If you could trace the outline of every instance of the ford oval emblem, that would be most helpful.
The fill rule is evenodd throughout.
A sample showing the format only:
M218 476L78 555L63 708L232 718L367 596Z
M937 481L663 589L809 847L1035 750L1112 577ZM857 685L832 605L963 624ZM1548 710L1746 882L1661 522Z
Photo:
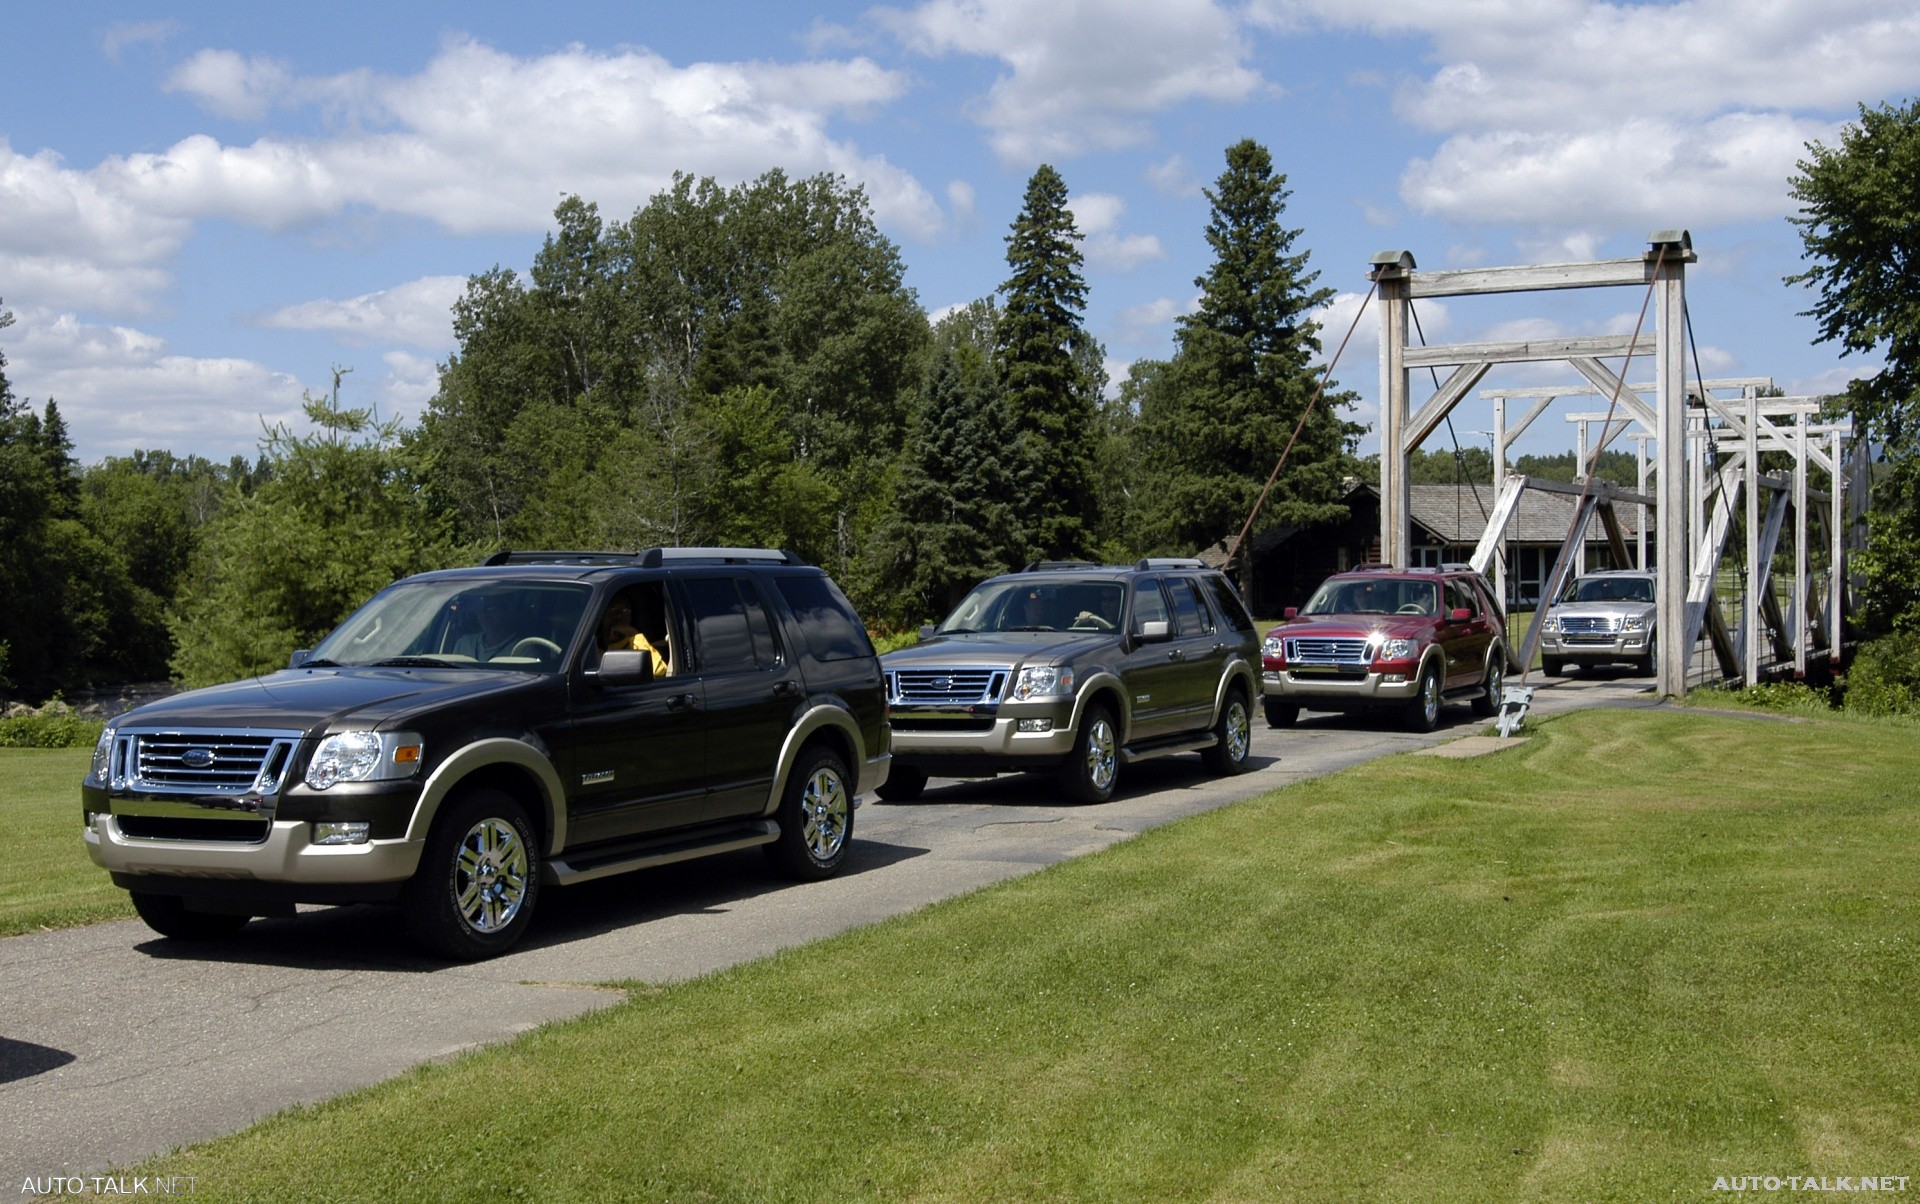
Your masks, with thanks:
M181 761L184 766L195 769L205 769L213 766L216 760L216 754L208 748L188 748L181 756Z

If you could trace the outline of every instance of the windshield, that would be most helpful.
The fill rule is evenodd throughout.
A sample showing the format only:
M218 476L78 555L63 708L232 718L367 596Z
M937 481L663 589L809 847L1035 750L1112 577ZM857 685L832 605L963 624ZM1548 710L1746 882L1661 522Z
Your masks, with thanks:
M1641 577L1598 577L1581 579L1576 582L1570 601L1585 602L1624 601L1650 603L1654 601L1652 579Z
M1300 613L1307 615L1354 614L1358 613L1432 615L1440 614L1438 584L1429 580L1370 578L1358 580L1329 580L1320 587Z
M431 580L398 583L374 597L316 646L306 664L344 665L413 664L556 670L585 610L591 589L583 584L564 582L507 582L476 584L470 580Z
M1049 580L1005 580L986 582L969 593L936 629L941 635L983 632L1046 632L1053 631L1112 632L1121 626L1125 599L1125 586L1119 581Z

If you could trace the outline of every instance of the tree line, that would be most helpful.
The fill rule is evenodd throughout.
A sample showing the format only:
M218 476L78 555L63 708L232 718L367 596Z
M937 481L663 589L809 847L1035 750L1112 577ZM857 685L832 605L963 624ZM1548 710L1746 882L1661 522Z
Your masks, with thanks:
M568 196L526 274L497 266L472 276L452 315L456 343L422 419L411 427L342 403L342 369L327 394L304 399L310 431L269 428L253 464L142 452L80 467L53 400L36 410L0 383L1 689L30 700L101 683L169 676L189 686L275 669L397 575L474 561L502 548L612 548L694 544L784 546L833 572L876 628L905 627L939 616L980 577L1038 559L1124 560L1150 554L1188 554L1235 533L1317 388L1315 310L1330 298L1283 219L1288 192L1265 147L1246 140L1227 149L1205 236L1215 256L1168 360L1139 362L1109 391L1102 346L1083 326L1088 284L1065 179L1050 165L1035 170L1006 239L1007 276L994 295L930 316L906 283L900 249L879 231L864 191L831 174L795 179L777 170L731 188L682 174L625 220L605 220L593 202ZM1339 416L1353 396L1335 389L1313 411L1264 511L1266 523L1337 518L1361 428Z

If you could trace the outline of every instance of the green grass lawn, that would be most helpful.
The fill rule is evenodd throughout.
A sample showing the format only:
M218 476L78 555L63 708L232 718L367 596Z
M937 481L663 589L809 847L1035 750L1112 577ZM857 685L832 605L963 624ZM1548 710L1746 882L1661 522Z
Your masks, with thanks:
M682 985L634 988L626 1003L148 1164L137 1173L195 1175L195 1198L836 1200L1633 1200L1710 1196L1717 1175L1920 1175L1920 825L1912 785L1920 766L1913 725L1717 716L1666 710L1579 712L1533 725L1534 739L1481 760L1396 756L1149 832L1115 848L828 941Z
M0 861L0 937L133 915L125 892L113 887L106 872L90 862L82 841L79 790L91 755L88 749L26 749L0 748L0 832L5 832L12 854Z

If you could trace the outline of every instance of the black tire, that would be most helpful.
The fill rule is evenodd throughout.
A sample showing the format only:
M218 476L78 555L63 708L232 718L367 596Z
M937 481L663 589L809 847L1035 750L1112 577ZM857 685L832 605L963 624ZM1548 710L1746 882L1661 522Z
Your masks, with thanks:
M1251 742L1251 722L1246 693L1243 687L1236 685L1229 689L1213 730L1217 741L1215 745L1202 751L1203 762L1209 771L1222 777L1244 773Z
M1283 728L1292 727L1298 720L1301 709L1297 704L1285 702L1276 697L1263 697L1263 710L1267 724L1272 728Z
M1656 677L1658 673L1657 651L1650 648L1647 654L1637 662L1637 670L1641 676Z
M773 843L763 846L769 860L780 873L795 880L814 881L829 878L839 871L852 837L854 817L854 787L841 757L825 744L815 744L803 749L788 777L776 815L781 834Z
M925 771L911 766L903 766L895 762L886 780L876 791L879 798L891 802L908 802L916 800L922 796L929 777Z
M1480 717L1491 717L1498 714L1501 705L1507 656L1504 650L1496 648L1488 661L1482 692L1475 695L1471 702L1473 713Z
M1060 785L1070 802L1095 805L1111 798L1118 777L1120 746L1117 729L1107 706L1092 702L1085 710L1073 749L1059 770Z
M447 804L433 824L418 869L401 894L408 934L426 951L455 960L472 961L498 956L516 945L529 927L539 891L540 853L537 835L522 805L510 795L495 788L469 790Z
M248 923L252 917L244 915L190 911L181 897L130 890L130 897L137 914L152 930L167 938L186 941L212 941L232 936Z
M1552 658L1542 658L1541 669L1544 676L1556 677L1564 675L1564 665L1561 660Z
M1422 670L1418 679L1416 696L1405 705L1404 722L1410 730L1420 733L1432 732L1437 728L1442 704L1441 677L1433 667L1429 666Z

